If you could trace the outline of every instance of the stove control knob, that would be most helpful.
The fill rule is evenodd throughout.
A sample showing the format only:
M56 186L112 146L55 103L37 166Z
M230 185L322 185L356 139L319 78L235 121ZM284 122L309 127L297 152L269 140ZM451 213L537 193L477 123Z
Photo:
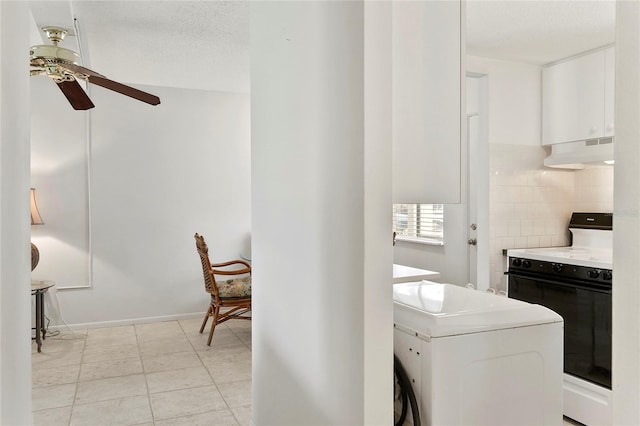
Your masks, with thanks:
M530 268L531 266L531 261L527 260L523 260L522 265L525 268Z
M556 263L552 264L552 270L557 273L558 273L562 271L562 264L554 264Z
M612 272L607 270L608 271L603 271L602 276L603 280L609 281L612 280Z
M588 273L589 278L595 279L599 277L600 275L600 271L596 269L592 269L594 270L590 270Z
M512 265L515 267L520 267L522 264L522 260L518 258L514 258L512 262Z

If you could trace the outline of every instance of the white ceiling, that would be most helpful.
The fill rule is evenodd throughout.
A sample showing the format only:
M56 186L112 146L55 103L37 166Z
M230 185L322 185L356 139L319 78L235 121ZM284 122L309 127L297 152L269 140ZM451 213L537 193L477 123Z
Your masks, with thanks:
M615 0L569 0L525 1L521 0L501 1L467 0L467 53L472 55L524 62L541 65L556 61L570 56L615 42Z
M56 25L71 29L71 33L62 45L76 51L80 49L74 29L73 16L77 19L85 66L110 78L124 83L239 92L249 92L249 9L247 0L227 1L105 1L67 0L31 2L35 26ZM519 0L493 1L467 0L467 54L539 64L547 63L614 42L615 0L590 1L574 0L523 1ZM34 28L32 44L42 44Z

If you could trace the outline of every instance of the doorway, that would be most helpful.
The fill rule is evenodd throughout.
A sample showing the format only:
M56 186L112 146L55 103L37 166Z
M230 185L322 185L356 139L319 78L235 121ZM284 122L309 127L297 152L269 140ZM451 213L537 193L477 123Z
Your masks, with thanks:
M466 99L467 123L467 183L466 199L467 213L466 222L468 233L467 243L468 250L469 277L468 282L473 283L478 290L485 291L490 287L490 268L489 243L490 239L489 224L489 183L490 179L489 158L488 127L488 76L480 74L468 74L466 80L467 95Z

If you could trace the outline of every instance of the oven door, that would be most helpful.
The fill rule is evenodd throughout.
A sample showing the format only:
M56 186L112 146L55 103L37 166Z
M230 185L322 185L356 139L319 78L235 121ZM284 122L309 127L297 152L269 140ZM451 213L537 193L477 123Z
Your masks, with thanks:
M560 282L542 277L535 277L509 272L508 297L545 306L562 316L564 320L564 372L611 389L611 343L612 297L610 288L592 287L588 283L570 282Z

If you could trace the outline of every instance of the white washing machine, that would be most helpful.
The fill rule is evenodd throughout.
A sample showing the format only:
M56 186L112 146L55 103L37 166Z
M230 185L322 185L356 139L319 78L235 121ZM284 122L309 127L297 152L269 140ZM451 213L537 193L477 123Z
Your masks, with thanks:
M394 285L394 351L410 378L420 406L420 417L423 425L484 425L488 426L543 425L563 425L563 318L545 307L454 285L423 281Z

